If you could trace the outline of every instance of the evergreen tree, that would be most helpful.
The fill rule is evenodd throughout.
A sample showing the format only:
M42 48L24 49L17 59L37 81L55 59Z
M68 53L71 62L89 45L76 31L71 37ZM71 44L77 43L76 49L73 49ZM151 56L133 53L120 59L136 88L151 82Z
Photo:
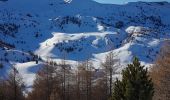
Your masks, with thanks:
M128 65L128 67L124 70L122 72L122 81L116 80L115 85L113 92L112 100L152 100L153 95L154 91L153 84L151 78L150 79L148 73L147 69L144 68L144 66L142 66L137 58L136 57L133 61L133 63Z
M4 68L3 67L3 64L1 62L0 64L0 69Z

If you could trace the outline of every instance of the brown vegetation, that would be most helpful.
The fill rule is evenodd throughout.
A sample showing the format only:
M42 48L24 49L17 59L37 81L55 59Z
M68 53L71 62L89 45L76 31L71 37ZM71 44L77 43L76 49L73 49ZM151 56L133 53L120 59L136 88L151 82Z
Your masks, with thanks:
M11 72L9 74L8 78L5 80L0 79L0 100L24 100L25 98L23 93L24 89L24 84L21 77L18 72L15 68L12 68Z
M107 100L110 96L111 98L112 90L112 78L114 67L115 61L113 58L113 54L111 53L106 57L106 61L102 64L103 66L103 70L105 71L98 70L94 68L92 63L87 60L87 61L78 64L76 71L75 69L73 70L69 64L67 64L64 60L60 63L48 62L47 63L38 73L35 82L34 80L33 90L32 92L28 94L27 100Z
M159 56L155 63L155 64L152 69L151 76L153 80L154 84L155 90L154 100L170 100L170 41L168 42L166 42L163 48L162 48Z

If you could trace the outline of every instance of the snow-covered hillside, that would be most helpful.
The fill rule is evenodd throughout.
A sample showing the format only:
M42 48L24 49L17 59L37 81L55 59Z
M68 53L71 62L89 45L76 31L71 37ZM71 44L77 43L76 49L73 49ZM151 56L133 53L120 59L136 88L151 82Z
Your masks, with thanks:
M145 64L152 64L156 57L159 52L161 45L165 40L170 39L170 3L164 2L152 2L148 3L144 2L129 3L125 5L102 4L95 2L91 0L6 0L0 0L0 63L2 63L4 67L0 71L0 75L3 76L9 71L11 64L15 64L16 67L20 72L23 76L25 81L27 82L27 86L30 86L32 82L36 72L45 60L51 59L55 61L59 61L65 56L67 61L68 61L74 65L78 61L83 61L89 59L94 63L96 69L100 68L100 62L103 62L106 54L112 51L117 59L120 59L120 65L117 71L119 73L123 67L124 68L126 64L130 63L133 57L136 56ZM37 56L41 58L41 63L37 64L33 63L37 58ZM30 77L32 79L29 81Z

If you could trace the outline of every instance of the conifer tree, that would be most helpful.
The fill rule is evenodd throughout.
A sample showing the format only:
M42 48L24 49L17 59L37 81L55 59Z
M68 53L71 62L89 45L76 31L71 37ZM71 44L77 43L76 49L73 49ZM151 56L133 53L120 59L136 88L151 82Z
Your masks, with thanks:
M0 64L0 69L4 68L3 67L3 64L1 62Z
M123 70L122 73L122 81L118 80L115 82L114 87L113 93L112 100L152 100L153 95L154 91L153 84L151 78L149 77L147 69L144 68L144 66L142 66L137 58L136 57L133 61L133 63L128 65L128 67Z

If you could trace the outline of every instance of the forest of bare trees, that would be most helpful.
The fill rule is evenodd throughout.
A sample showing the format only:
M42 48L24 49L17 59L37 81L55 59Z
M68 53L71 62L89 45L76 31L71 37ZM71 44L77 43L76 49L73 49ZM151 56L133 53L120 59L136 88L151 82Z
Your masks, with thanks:
M162 48L158 57L156 61L155 60L155 64L152 68L151 73L152 80L153 79L155 90L154 100L170 100L170 41L167 41Z
M23 83L22 78L18 72L13 66L11 70L12 71L10 71L7 79L5 80L0 79L0 100L23 100L25 99L24 94L24 88L25 90L24 81Z
M108 60L110 60L110 63L106 62L102 64L105 69L105 71L96 70L91 62L87 60L87 61L79 63L76 70L75 69L73 70L70 65L63 61L62 62L57 64L57 63L51 61L46 64L37 74L36 79L34 82L33 87L33 91L28 95L27 100L107 100L110 96L111 98L112 84L112 71L114 66L113 64L115 63L111 63L111 55L110 53L107 57ZM107 73L109 70L110 74Z
M63 59L59 64L51 60L47 61L36 74L36 78L34 81L31 92L25 93L25 88L24 83L21 76L15 67L12 68L6 79L0 79L0 100L147 100L170 100L170 79L169 81L170 75L170 42L166 42L166 43L161 50L159 55L155 63L152 67L148 73L147 69L143 66L142 66L137 58L134 59L133 63L128 65L127 68L122 71L122 80L116 80L112 77L115 73L116 75L116 71L119 66L119 60L115 58L112 52L107 55L105 59L101 64L101 69L95 69L93 63L88 60L81 62L77 63L76 69L73 69L71 65ZM137 95L134 97L132 96Z

